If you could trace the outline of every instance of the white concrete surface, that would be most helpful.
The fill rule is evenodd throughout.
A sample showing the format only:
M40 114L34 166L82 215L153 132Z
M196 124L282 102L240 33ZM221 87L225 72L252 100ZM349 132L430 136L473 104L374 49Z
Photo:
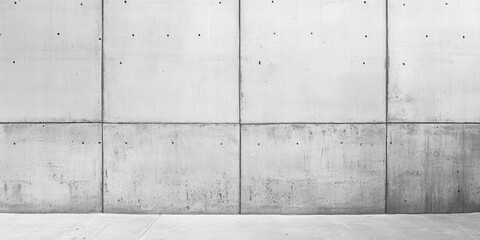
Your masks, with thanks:
M18 0L14 1L0 1L0 122L60 122L99 121L101 117L101 48L102 18L101 1L97 0L67 1L49 0Z
M242 125L242 213L273 213L292 214L345 213L385 213L385 124L368 124L352 125L348 124L334 125L295 125L284 124L280 125Z
M274 240L282 239L303 240L317 239L322 240L412 240L475 240L480 239L480 214L417 215L379 215L279 216L233 215L229 216L205 215L182 216L176 215L117 215L95 214L88 215L80 214L70 215L64 214L60 215L0 214L0 236L2 240L65 240L69 239L114 240L157 240L162 239L189 240L232 239L245 240L249 239Z
M108 124L104 126L105 184L104 188L105 212L129 213L238 213L239 203L239 126L227 124L207 125L185 124Z
M356 1L322 0L284 0L276 1L242 0L241 4L242 96L242 122L254 123L259 122L385 122L386 72L385 68L386 54L386 9L384 0Z
M480 211L480 125L476 124L461 125L453 124L391 124L388 128L388 187L387 208L389 213L428 213L467 212Z
M102 157L101 124L0 124L0 212L100 212L102 200L101 186L102 178Z
M173 1L161 0L121 1L105 0L105 70L105 120L111 122L222 122L233 123L238 122L239 90L238 50L239 46L238 9L238 0L179 0Z
M447 1L429 0L389 0L389 48L390 52L389 109L389 121L428 122L480 122L480 53L480 0L451 0Z

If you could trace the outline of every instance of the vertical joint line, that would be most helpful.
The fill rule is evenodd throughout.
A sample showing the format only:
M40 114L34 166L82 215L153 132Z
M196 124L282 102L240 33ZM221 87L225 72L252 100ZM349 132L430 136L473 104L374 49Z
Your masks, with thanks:
M385 8L386 12L385 16L386 44L386 61L385 65L386 71L386 75L385 98L385 131L386 129L385 136L385 191L385 205L384 209L385 213L388 213L387 209L388 203L387 205L388 197L388 102L389 94L388 96L389 84L389 71L390 67L389 46L389 20L388 13L389 9L388 2L390 0L385 0L385 4L386 4Z
M242 81L241 62L241 0L238 0L238 28L239 30L238 35L239 33L238 40L239 40L238 45L238 79L238 110L239 132L239 214L241 214L241 210L242 202L241 204L242 194L242 153L241 155L242 149L242 140L241 135L242 135L241 106L241 85Z
M104 210L104 183L105 179L104 158L104 5L105 1L103 0L102 0L101 7L101 15L102 13L101 20L101 142L102 140L101 148L102 146L101 155L102 153L101 161L102 161L101 165L101 169L102 173L101 174L102 178L101 185L101 211L103 214Z

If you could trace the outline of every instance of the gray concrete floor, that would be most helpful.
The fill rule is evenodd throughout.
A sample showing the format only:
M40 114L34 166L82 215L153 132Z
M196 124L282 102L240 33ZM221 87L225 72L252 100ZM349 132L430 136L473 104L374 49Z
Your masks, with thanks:
M50 239L81 239L124 240L205 239L270 239L274 240L283 239L353 239L357 240L370 239L423 239L480 239L480 214L405 215L323 215L319 216L309 215L305 216L265 215L130 215L108 214L0 214L0 239L4 240L17 239Z

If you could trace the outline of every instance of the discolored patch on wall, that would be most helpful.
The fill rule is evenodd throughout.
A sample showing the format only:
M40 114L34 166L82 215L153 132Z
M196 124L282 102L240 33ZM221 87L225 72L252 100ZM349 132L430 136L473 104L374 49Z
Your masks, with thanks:
M238 213L239 209L239 126L227 124L108 124L104 126L105 146L105 181L104 185L105 207L105 212L126 213L216 213L220 214L233 213Z
M388 180L387 213L443 213L480 211L480 125L474 124L463 125L459 124L390 124L388 128Z
M102 172L101 168L102 162L101 124L1 124L0 130L0 212L52 213L100 212L102 207L102 194L101 190Z
M324 124L286 125L242 125L242 213L269 214L331 214L354 213L384 213L385 183L385 124L342 124L338 125Z

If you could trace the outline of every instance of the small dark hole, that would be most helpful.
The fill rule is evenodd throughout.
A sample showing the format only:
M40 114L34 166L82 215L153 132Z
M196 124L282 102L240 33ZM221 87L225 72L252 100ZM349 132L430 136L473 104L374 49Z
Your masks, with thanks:
M428 38L428 35L425 36Z
M171 35L168 34L165 36L169 37Z
M136 36L134 35L136 34L132 34L132 37Z
M274 31L273 35L277 34L275 33Z
M98 144L101 144L101 142L98 142Z
M340 143L343 144L343 142Z
M128 143L129 142L125 142L126 146Z
M465 36L462 37L465 39Z
M15 64L15 61L13 61L13 64Z
M223 145L223 143L220 143L220 145Z
M364 65L367 63L363 62Z
M405 66L405 63L403 63L401 64Z
M366 4L366 1L364 1L364 4Z
M171 143L172 144L174 144L173 140Z
M57 33L58 37L60 34L61 33Z
M257 143L258 146L260 146L260 143Z
M272 1L270 2L274 3L274 1Z
M14 2L14 4L17 4L17 2Z
M127 1L124 1L124 3L127 3Z
M261 61L258 61L258 64L261 65Z
M296 144L297 145L299 145L298 141Z
M198 36L201 36L201 34L198 34Z
M369 36L365 35L365 39L366 38Z
M82 144L83 146L84 142L82 142Z
M220 4L222 4L221 0L219 3Z
M460 190L458 190L458 192L459 194Z
M123 64L121 61L120 64Z
M404 6L406 6L405 2L403 5Z
M45 127L45 125L42 125L42 127Z
M312 35L313 35L313 32L309 33Z
M445 5L448 5L448 3L445 3Z
M16 145L16 143L13 143L13 145Z
M102 40L102 38L99 38L99 40Z
M83 3L80 3L81 6L83 6Z

